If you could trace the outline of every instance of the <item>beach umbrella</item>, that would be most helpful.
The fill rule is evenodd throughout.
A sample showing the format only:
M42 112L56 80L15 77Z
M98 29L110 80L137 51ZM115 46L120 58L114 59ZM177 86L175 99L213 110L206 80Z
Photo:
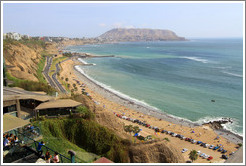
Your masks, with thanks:
M194 129L192 132L193 133L195 133Z

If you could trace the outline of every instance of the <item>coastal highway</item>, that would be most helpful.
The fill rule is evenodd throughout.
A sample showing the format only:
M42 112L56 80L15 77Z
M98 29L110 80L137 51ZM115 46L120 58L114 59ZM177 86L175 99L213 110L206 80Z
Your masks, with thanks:
M61 72L60 71L59 63L57 63L56 66L56 72L52 75L52 79L53 79L57 86L60 90L62 93L67 93L67 92L59 82L56 78L57 73ZM67 60L62 61L61 63L65 61Z
M45 68L43 72L43 73L46 78L48 82L52 87L56 88L56 86L52 79L50 77L48 73L49 73L49 71L52 61L53 57L51 57L47 56L47 63Z

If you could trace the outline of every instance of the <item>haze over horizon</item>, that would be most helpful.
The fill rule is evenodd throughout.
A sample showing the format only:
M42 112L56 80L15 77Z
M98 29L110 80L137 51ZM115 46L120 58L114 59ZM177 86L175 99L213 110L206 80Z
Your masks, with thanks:
M243 37L243 3L147 3L125 3L121 4L117 3L36 3L3 3L3 33L12 32L17 32L23 34L27 34L31 36L48 36L79 37L97 37L107 31L114 28L139 28L162 29L172 30L179 36L189 38L212 38L239 37Z

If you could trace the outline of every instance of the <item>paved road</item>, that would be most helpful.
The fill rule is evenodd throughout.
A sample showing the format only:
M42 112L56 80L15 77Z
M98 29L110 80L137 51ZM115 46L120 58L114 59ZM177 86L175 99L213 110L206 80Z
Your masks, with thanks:
M49 73L50 65L51 67L53 57L51 57L47 56L47 63L45 68L43 72L43 73L46 78L48 82L52 87L56 88L56 85L50 77L48 73Z
M57 73L61 72L60 71L59 63L57 63L56 66L56 72L52 75L52 79L53 79L57 86L60 90L62 93L67 93L67 92L59 82L56 78Z

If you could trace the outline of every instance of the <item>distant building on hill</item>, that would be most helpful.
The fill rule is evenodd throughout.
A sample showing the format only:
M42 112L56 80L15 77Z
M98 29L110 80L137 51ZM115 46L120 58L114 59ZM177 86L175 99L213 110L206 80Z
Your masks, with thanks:
M9 32L4 34L3 35L3 39L11 39L18 40L25 39L29 39L32 38L28 35L22 35L16 32Z

